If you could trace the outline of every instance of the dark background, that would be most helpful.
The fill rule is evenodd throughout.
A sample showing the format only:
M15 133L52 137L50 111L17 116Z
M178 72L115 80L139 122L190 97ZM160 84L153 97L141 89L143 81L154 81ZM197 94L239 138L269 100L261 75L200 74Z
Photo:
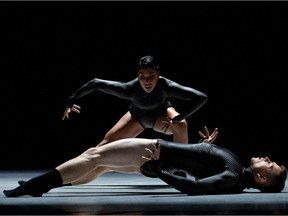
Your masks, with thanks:
M119 2L95 2L91 1L81 2L22 2L0 2L1 46L0 50L1 92L1 125L0 142L1 148L0 169L28 169L51 168L79 154L91 146L95 146L128 109L130 102L95 91L77 102L83 107L80 115L74 114L66 121L61 120L68 96L85 83L95 77L113 80L128 81L136 77L135 67L141 57L148 54L157 56L161 65L161 75L204 92L209 96L209 101L198 111L188 118L190 142L199 140L198 132L206 125L212 131L215 127L219 127L219 135L215 143L231 150L248 166L251 156L268 156L273 160L287 166L286 154L287 150L287 48L288 4L284 2L198 1L173 2L169 1ZM138 137L161 138L172 140L172 136L165 136L151 130L147 130ZM185 105L180 101L173 101L176 108Z

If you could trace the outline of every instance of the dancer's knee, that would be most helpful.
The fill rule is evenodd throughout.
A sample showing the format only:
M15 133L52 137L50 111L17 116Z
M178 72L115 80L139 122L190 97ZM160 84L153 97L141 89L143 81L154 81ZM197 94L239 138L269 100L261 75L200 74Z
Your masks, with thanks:
M183 120L183 121L177 123L173 125L173 129L171 130L173 130L173 134L177 133L182 134L183 134L187 133L188 125L186 121L187 120Z

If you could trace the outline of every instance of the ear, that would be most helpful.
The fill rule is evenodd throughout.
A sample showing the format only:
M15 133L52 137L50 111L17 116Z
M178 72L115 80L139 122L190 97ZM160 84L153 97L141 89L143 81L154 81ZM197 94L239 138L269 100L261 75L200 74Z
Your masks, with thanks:
M255 173L257 174L253 176L255 176L255 180L258 184L262 185L262 184L266 183L266 177L260 174L261 173Z

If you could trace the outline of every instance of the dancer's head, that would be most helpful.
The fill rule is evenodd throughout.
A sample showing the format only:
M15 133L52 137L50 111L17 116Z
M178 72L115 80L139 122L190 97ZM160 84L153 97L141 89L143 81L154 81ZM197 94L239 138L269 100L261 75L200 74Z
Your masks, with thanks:
M141 86L146 93L148 93L152 92L157 84L159 77L160 68L159 64L156 60L155 57L149 55L141 58L137 67L138 80L139 80Z
M284 189L287 176L287 170L285 166L280 166L276 163L271 161L268 157L263 157L261 158L257 157L253 157L251 160L251 167L253 172L254 178L256 182L259 186L259 190L262 192L270 192L274 193L276 192L280 192Z
M158 62L155 57L151 55L146 55L148 56L141 57L137 67L137 71L139 71L141 69L145 69L149 68L153 69L158 72L160 71L160 66Z

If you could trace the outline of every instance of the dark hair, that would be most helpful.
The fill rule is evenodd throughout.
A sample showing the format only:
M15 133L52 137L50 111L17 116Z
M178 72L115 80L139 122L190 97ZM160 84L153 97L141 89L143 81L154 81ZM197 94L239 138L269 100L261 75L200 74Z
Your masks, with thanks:
M137 71L138 70L142 68L151 68L157 71L160 71L160 67L158 62L157 61L154 56L148 55L146 56L145 56L141 58L137 67Z
M271 180L271 183L267 186L263 186L260 188L258 189L262 192L267 193L275 193L280 192L284 189L287 176L287 170L285 166L279 166L281 167L281 171L279 175L274 176L272 175L270 176Z

